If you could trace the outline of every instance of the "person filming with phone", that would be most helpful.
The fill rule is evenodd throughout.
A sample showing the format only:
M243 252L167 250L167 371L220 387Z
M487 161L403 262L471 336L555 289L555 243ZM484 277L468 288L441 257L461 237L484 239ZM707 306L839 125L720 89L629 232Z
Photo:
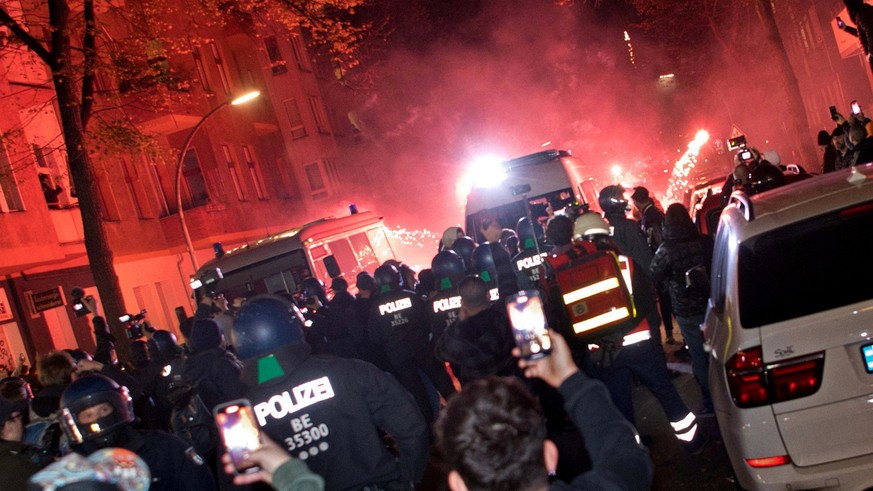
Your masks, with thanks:
M637 432L614 406L604 385L584 374L575 364L567 344L559 333L549 330L550 353L535 359L522 359L517 363L527 378L538 378L560 391L565 401L565 409L582 435L592 463L592 469L574 478L570 482L550 481L557 468L559 455L554 443L546 439L546 430L538 402L521 381L513 377L491 377L478 380L466 386L462 392L452 397L436 422L435 455L448 476L448 488L453 491L492 489L511 489L521 491L603 489L648 490L651 486L653 466L647 450L640 444ZM521 357L522 351L517 347L513 354Z

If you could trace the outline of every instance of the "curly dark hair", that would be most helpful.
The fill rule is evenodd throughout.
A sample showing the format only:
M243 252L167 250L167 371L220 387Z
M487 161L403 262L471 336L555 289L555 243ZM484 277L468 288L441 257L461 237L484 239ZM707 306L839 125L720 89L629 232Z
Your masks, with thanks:
M522 491L540 488L548 484L543 452L546 431L539 403L518 379L509 377L489 377L469 383L462 392L451 398L435 425L435 455L445 472L457 471L470 491Z

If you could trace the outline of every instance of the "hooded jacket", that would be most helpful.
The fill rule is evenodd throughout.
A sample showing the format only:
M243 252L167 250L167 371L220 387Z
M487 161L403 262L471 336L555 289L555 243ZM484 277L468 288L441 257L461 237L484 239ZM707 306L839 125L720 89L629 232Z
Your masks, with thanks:
M704 265L709 273L711 264L712 248L710 241L705 237L699 234L690 219L679 223L664 223L664 233L665 239L656 252L651 264L651 272L653 279L657 282L664 280L667 284L670 294L674 314L678 316L687 317L704 314L707 306L708 293L686 287L686 271L698 265Z

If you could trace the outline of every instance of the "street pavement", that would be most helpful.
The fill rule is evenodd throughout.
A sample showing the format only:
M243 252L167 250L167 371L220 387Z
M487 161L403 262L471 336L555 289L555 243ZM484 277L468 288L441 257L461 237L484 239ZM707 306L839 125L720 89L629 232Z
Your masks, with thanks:
M717 422L714 416L698 418L699 430L709 441L698 455L691 455L684 451L674 436L668 421L659 403L645 386L637 385L634 391L635 417L639 433L650 437L649 448L655 467L653 490L737 490L742 489L736 482L730 463L720 436ZM681 344L681 336L677 336L677 345L664 345L669 368L681 372L673 381L683 399L692 411L698 412L702 406L699 388L691 372L690 360L675 355Z

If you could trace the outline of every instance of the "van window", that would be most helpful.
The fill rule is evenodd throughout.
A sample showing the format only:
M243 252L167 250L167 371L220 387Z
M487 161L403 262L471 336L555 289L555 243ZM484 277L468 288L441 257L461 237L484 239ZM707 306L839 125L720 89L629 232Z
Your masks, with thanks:
M223 293L225 298L232 301L235 297L240 297L253 293L259 294L268 293L295 292L299 284L303 279L312 275L304 254L303 250L297 249L287 254L276 256L234 271L226 275L214 285L214 290L218 293Z
M371 245L366 233L362 232L350 236L349 239L353 249L357 257L357 261L361 269L361 270L374 271L379 264L379 261L373 248Z
M711 287L710 297L713 303L713 310L719 313L723 312L725 307L726 287L725 283L727 278L728 264L730 257L731 248L729 246L731 239L730 228L726 226L722 226L719 230L715 242L710 283Z
M779 228L749 239L740 244L737 258L740 316L743 328L752 328L796 318L868 300L873 299L873 282L866 280L873 275L873 262L866 259L873 248L873 201L846 209L829 213Z
M377 259L380 264L385 261L394 258L394 254L387 237L385 230L381 227L377 228L374 228L367 231L367 235L369 238Z
M346 277L355 277L359 271L357 260L351 246L346 238L342 238L328 243L329 250L336 260L340 268L341 273Z

